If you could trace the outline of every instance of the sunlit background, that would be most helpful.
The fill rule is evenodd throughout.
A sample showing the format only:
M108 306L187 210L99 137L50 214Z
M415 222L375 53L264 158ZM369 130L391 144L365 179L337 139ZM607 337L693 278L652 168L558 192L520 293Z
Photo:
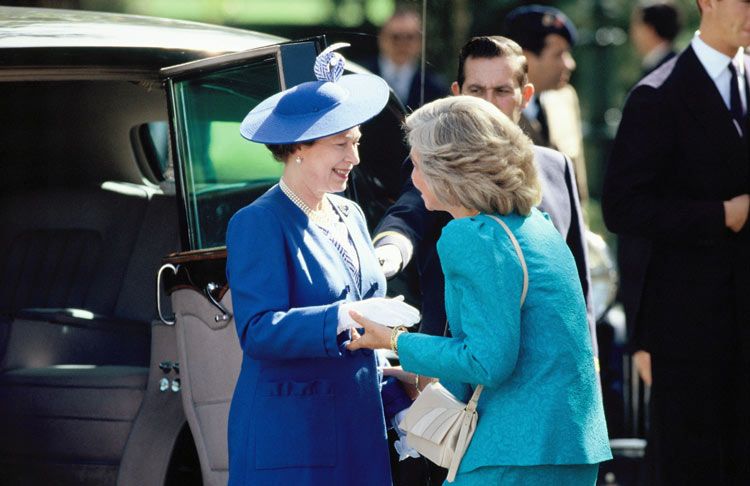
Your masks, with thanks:
M628 25L635 2L631 0L573 0L526 2L499 0L426 0L426 58L428 63L450 81L455 79L456 60L459 47L472 35L498 33L504 14L520 5L533 3L553 5L565 12L579 29L579 41L573 52L578 66L571 81L580 96L585 142L585 153L591 199L586 210L588 222L592 230L601 234L612 244L614 240L606 231L601 221L598 200L600 196L602 177L609 149L620 119L620 111L628 91L638 79L642 68L628 37ZM265 32L289 38L326 34L329 42L346 41L352 44L346 55L353 60L363 60L377 53L376 32L397 6L409 6L422 11L424 6L421 0L400 1L392 0L72 0L0 1L0 5L29 6L93 10L165 17L220 24ZM698 24L699 17L693 0L675 0L683 16L684 28L677 40L677 48L686 47Z

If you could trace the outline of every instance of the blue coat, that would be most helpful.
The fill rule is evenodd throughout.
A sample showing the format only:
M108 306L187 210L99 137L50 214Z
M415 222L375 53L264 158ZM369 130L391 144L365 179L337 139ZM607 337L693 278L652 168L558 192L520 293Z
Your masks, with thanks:
M384 296L386 284L374 254L361 209L351 201L331 194L331 200L346 224L359 257L362 285L357 287L338 252L328 238L275 186L254 202L236 213L230 221L227 233L227 269L239 339L244 353L242 366L231 405L228 428L230 485L293 485L350 484L381 486L391 484L388 448L375 354L368 350L350 352L345 349L347 334L336 335L338 308L341 302Z
M479 419L477 429L459 469L461 474L484 466L594 464L611 458L606 426L587 325L586 309L574 260L559 231L535 208L529 218L513 214L502 217L518 240L528 267L529 287L523 309L519 311L523 279L522 267L510 240L498 223L484 215L454 220L444 228L437 246L445 277L445 303L452 338L415 334L401 335L398 344L401 363L405 370L436 378L460 399L469 400L472 385L481 384L485 386L478 405Z

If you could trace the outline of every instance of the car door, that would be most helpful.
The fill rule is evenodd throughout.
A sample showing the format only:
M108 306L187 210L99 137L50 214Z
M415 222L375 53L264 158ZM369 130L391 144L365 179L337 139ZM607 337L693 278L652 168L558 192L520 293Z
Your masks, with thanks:
M167 256L159 273L158 284L170 296L174 318L161 316L167 323L175 323L183 406L198 452L204 484L226 484L228 468L226 431L229 406L241 363L242 355L232 316L232 305L225 274L226 255L225 234L228 221L237 210L250 203L278 181L283 168L263 145L248 142L239 135L239 126L246 113L269 95L313 78L313 63L324 42L321 37L308 40L275 45L240 53L225 55L162 69L162 75L169 101L171 148L175 167L180 216L182 245L187 251Z

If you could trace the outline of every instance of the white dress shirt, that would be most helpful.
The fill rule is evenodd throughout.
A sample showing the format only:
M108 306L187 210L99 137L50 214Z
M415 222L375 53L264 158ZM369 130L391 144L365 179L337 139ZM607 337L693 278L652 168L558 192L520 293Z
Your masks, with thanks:
M731 73L728 67L729 61L733 62L738 76L742 81L745 75L744 49L740 48L735 56L732 58L718 51L707 44L701 39L697 31L691 42L691 45L697 57L715 84L728 109L730 109L730 83ZM739 85L739 92L743 110L747 113L747 101L746 84L743 80Z

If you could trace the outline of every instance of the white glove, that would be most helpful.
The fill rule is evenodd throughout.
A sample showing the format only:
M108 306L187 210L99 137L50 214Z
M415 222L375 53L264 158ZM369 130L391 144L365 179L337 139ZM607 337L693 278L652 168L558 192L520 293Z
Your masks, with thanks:
M342 332L352 327L357 327L358 325L349 314L349 310L353 310L363 316L377 323L391 327L402 326L410 327L419 322L421 316L419 310L403 301L403 296L398 296L392 299L379 297L358 301L342 303L339 307L338 312L338 319L337 334Z
M390 278L397 274L401 270L403 263L402 255L398 247L392 244L386 244L375 248L375 254L379 261L382 270L386 278Z
M405 415L408 409L405 409L395 415L392 419L392 423L399 439L394 442L394 447L399 456L399 462L409 457L416 458L420 457L419 453L407 443L407 435L398 425Z

